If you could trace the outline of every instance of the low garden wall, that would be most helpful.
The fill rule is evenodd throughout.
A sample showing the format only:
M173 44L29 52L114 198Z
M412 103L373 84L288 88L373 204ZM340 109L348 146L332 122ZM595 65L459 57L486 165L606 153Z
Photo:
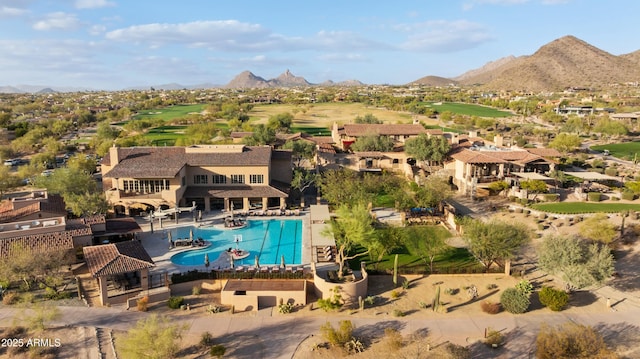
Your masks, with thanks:
M364 262L362 262L361 271L362 278L351 282L340 282L342 283L331 282L327 280L327 271L321 271L320 274L312 262L312 269L314 276L314 291L318 298L327 299L333 295L332 291L336 286L340 287L340 293L343 299L347 303L357 303L359 297L366 298L368 291L368 274L365 268Z

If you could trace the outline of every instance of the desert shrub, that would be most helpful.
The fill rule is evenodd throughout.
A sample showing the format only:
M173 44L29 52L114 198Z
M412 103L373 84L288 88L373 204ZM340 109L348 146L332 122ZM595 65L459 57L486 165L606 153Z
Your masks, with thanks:
M365 304L370 305L374 305L376 300L376 297L374 296L367 296L364 300Z
M601 193L599 192L590 192L586 195L588 196L588 201L593 202L600 202L601 200Z
M179 296L173 296L169 298L168 303L169 308L174 309L179 309L182 304L183 306L184 300L184 298Z
M411 286L411 282L409 280L405 279L402 283L402 289L404 290L408 290Z
M493 290L499 287L494 283L490 283L492 284L488 284L486 287L487 290Z
M386 343L389 348L395 351L400 350L403 346L403 339L401 333L397 330L393 328L385 328L384 333L384 339Z
M515 288L519 291L526 295L528 297L530 296L533 291L533 285L527 280L523 279L516 284Z
M447 288L444 290L445 294L450 295L454 295L458 293L458 289L456 288Z
M201 348L207 348L213 345L213 337L211 333L209 332L205 332L201 334L201 335L199 344Z
M57 292L54 288L48 287L46 287L43 295L45 299L52 300L56 300L67 299L71 297L70 293L65 291Z
M539 231L540 230L544 230L545 229L545 225L542 223L538 223L537 227Z
M541 359L574 358L617 358L616 354L607 348L602 336L591 327L569 322L557 327L550 327L544 324L541 328L536 339L536 358Z
M220 344L216 345L213 345L210 350L210 354L213 358L214 357L222 358L226 352L226 347Z
M420 301L418 304L421 309L427 309L429 306L429 304L423 301Z
M396 299L400 297L401 293L395 290L391 290L393 291L390 294L390 295L392 299Z
M192 295L197 296L201 294L201 287L198 285L194 285L192 288Z
M486 337L485 342L488 346L496 347L501 345L504 339L502 333L491 328L488 328Z
M501 310L501 305L500 303L496 303L489 301L485 301L481 303L481 308L485 313L492 314L496 314L500 312Z
M555 193L550 193L546 194L543 194L543 201L546 202L555 202L559 200L559 194Z
M319 299L317 302L319 307L320 308L327 312L330 310L336 310L341 308L344 304L340 292L340 287L336 286L331 290L332 294L330 298L323 299Z
M284 314L288 314L292 312L294 308L294 305L288 302L287 303L283 303L278 306L278 309L279 313Z
M521 314L527 311L530 304L529 296L515 288L506 288L501 295L501 303L503 308L507 311L514 314Z
M563 309L567 304L569 299L569 295L564 291L560 290L550 287L543 287L539 293L538 293L541 304L547 307L553 311L559 311Z
M12 291L7 291L9 292L5 292L2 297L2 304L7 305L11 305L17 303L19 297L17 293Z
M635 195L633 191L632 191L625 190L621 191L621 199L626 200L633 200L635 199Z
M402 310L398 309L394 309L393 312L393 316L396 317L404 317L405 315L405 314Z
M136 306L138 311L144 312L148 311L149 296L145 296L144 297L138 300L137 299Z
M352 335L354 327L353 323L349 320L343 320L339 322L339 329L334 329L330 322L328 322L321 326L322 337L332 345L342 347L354 337Z

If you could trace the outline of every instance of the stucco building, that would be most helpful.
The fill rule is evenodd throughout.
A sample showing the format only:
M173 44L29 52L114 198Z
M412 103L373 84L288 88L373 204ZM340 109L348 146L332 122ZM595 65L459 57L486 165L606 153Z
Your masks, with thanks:
M282 208L286 206L292 175L292 156L289 150L275 150L268 146L222 145L199 145L186 147L140 147L124 148L112 147L102 163L103 184L107 199L117 213L129 214L131 209L143 204L156 209L196 205L198 209L206 211L218 209L247 211L251 209Z

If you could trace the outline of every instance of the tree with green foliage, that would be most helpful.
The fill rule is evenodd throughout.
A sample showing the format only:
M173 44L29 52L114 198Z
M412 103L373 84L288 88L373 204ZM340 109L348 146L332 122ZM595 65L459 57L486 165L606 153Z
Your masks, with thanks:
M605 245L594 243L590 244L576 237L556 236L548 236L544 238L543 243L539 251L539 264L542 269L551 274L561 274L563 279L567 284L567 288L571 290L578 289L593 285L600 284L610 278L614 270L614 260L609 248Z
M607 214L603 213L596 213L586 218L580 225L579 232L582 237L594 241L608 244L614 241L618 235L618 232L615 225L610 221Z
M270 129L277 133L289 133L292 125L294 117L291 113L282 113L274 115L269 117L266 126Z
M266 126L262 124L257 124L254 128L252 135L244 138L244 142L246 145L253 146L269 145L275 143L276 137L276 133L274 129Z
M442 136L429 136L425 134L420 134L419 136L407 139L405 143L405 153L419 161L427 162L430 166L434 162L439 163L443 161L446 155L450 150L450 145L447 139Z
M473 219L468 219L463 222L463 238L469 246L469 251L484 265L487 270L496 262L513 258L518 250L529 241L531 233L530 229L524 224L520 223L509 223L496 220L485 222L481 220Z
M358 115L354 120L354 123L359 124L381 124L384 122L380 120L377 117L370 113L368 113L363 116L363 117Z
M508 182L503 180L504 181L498 181L490 183L488 187L491 192L498 194L509 188L510 186Z
M320 176L314 171L309 170L302 168L294 168L293 173L293 177L291 183L291 187L299 191L300 193L302 202L301 205L304 206L304 193L308 188L317 183Z
M548 192L547 186L545 182L541 180L526 180L520 182L520 188L524 190L527 190L529 194L530 193L534 194L533 200L535 200L537 194L544 193Z
M289 140L283 145L283 149L292 150L292 155L294 159L294 167L301 167L303 161L306 160L312 162L315 155L316 147L314 143L304 140Z
M613 120L608 117L604 117L597 121L597 122L593 128L593 132L598 133L605 137L617 137L627 135L629 131L627 127L621 122L616 120Z
M557 327L553 327L543 324L536 338L536 358L541 359L597 358L600 359L611 359L618 358L615 352L608 349L603 337L591 327L572 322L568 322Z
M67 161L67 168L89 174L92 174L96 172L97 163L94 157L77 154L70 157Z
M336 218L332 221L325 235L331 235L335 238L338 249L336 261L339 265L338 277L342 279L344 275L345 264L349 260L369 254L372 248L379 245L378 238L375 234L374 220L364 204L357 204L350 206L344 204L339 206L336 212ZM353 252L359 247L366 249L357 253Z
M569 177L567 176L565 172L558 170L554 170L549 172L548 176L553 179L554 179L554 185L557 190L559 182L563 187L565 183L569 181Z
M374 134L369 134L357 138L357 139L350 147L351 150L357 152L366 152L370 151L389 152L393 150L394 146L394 141L388 136L382 136Z
M31 248L27 248L17 243L14 243L9 246L9 251L10 255L5 257L0 263L0 282L5 281L11 282L22 281L27 289L32 288L33 284L38 284L43 287L48 287L57 290L62 283L64 277L63 270L73 262L73 253L69 250L50 250L45 253L34 253Z
M427 177L423 184L420 186L415 187L415 196L418 207L436 208L445 200L452 197L454 194L448 181L448 177L445 175L439 174L435 174Z
M425 226L415 226L407 228L407 232L404 243L407 248L413 255L417 255L429 268L430 273L434 272L433 264L436 257L446 252L450 247L447 245L446 240L451 235L447 230L440 231L441 227Z
M0 168L0 199L4 197L5 192L13 189L21 185L21 181L19 177L15 176L11 171L9 167L2 165Z
M90 174L86 172L81 168L66 167L58 169L49 176L35 176L33 185L45 188L51 193L58 194L62 196L68 208L77 216L82 216L100 213L105 213L108 206L104 194L98 187L96 182Z
M500 301L505 310L513 314L521 314L526 312L530 305L530 300L529 295L515 288L507 288L501 293Z
M373 200L374 194L369 192L362 184L362 180L359 173L355 171L347 169L342 169L338 170L330 170L323 172L318 183L322 195L329 203L338 205L342 204L349 205L353 205L359 202L369 203Z
M576 151L580 146L582 142L580 138L577 134L573 134L562 132L557 134L555 138L548 144L548 147L556 149L561 152L567 154L565 153Z
M186 329L185 325L172 324L168 318L154 314L141 320L120 339L116 343L118 352L122 354L124 358L139 359L159 359L176 358L180 348L180 343L182 336Z

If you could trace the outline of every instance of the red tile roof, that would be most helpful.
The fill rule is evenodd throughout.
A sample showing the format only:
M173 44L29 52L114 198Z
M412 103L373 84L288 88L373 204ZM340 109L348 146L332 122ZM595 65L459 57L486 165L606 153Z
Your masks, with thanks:
M154 262L138 240L86 247L83 248L84 256L90 273L95 277L100 277L125 273L137 271L153 267Z
M457 152L452 154L451 153L451 157L457 160L461 161L465 163L476 164L493 163L506 163L508 162L497 157L490 156L486 154L479 151L474 151L466 149L462 149Z
M73 241L72 232L68 231L63 231L61 232L57 232L14 237L0 240L0 258L11 255L12 251L18 246L21 248L29 249L34 254L45 254L51 251L60 250L73 250Z

